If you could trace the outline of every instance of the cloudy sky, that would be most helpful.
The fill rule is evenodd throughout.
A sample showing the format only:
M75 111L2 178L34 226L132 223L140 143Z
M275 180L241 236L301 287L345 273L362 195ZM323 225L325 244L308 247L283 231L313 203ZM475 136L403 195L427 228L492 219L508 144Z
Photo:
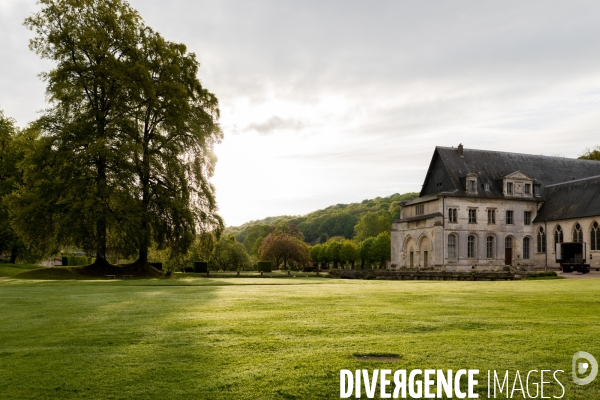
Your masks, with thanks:
M185 43L199 57L201 82L219 97L225 138L216 148L219 161L214 179L220 211L229 226L273 215L300 215L330 205L419 190L435 145L496 150L576 157L586 148L600 144L600 2L582 1L376 1L268 1L130 0L146 22L169 40ZM52 66L29 51L26 43L32 35L22 25L22 20L37 8L32 0L0 0L0 107L22 127L37 116L36 112L44 107L44 85L36 75Z

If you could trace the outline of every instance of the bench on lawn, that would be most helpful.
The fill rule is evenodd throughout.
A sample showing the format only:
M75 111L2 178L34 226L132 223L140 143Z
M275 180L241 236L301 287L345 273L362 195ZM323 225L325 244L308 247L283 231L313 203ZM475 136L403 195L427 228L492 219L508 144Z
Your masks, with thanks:
M128 277L130 279L134 276L132 275L122 275L123 278L127 278Z
M116 279L116 275L106 275L107 279L112 279L110 278Z

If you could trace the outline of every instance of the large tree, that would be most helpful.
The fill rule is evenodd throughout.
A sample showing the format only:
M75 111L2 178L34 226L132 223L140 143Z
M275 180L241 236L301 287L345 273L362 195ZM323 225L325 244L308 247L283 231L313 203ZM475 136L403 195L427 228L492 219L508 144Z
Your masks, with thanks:
M69 220L75 215L80 216L77 225L58 234L85 248L94 245L97 264L106 264L108 234L111 226L118 224L121 231L128 230L123 217L132 204L123 204L122 200L128 198L127 193L133 186L131 171L131 144L125 134L126 120L130 102L127 84L135 73L133 59L139 45L140 31L143 27L140 17L126 2L119 0L39 0L43 9L26 19L25 25L37 34L30 42L30 48L39 55L54 62L55 68L41 76L47 83L47 95L51 104L38 123L44 143L40 157L52 161L39 167L53 170L48 174L56 177L52 185L60 190L43 190L39 181L33 186L47 202L56 206L55 218Z
M137 73L130 86L133 99L128 117L132 124L132 141L135 145L133 156L139 189L140 228L138 237L139 253L138 262L143 264L148 261L148 249L152 239L161 247L166 245L175 253L184 253L192 242L197 231L222 230L223 222L216 212L214 189L209 180L213 173L216 159L212 151L214 144L220 140L221 134L217 121L219 116L218 102L215 96L203 87L197 77L199 65L193 53L188 53L184 45L166 41L157 33L148 28L142 32L140 48L134 59Z
M268 235L263 241L259 250L259 257L264 260L275 260L277 267L282 260L284 269L287 269L287 262L290 260L296 261L299 265L307 265L310 261L310 254L308 245L299 238L291 233L278 230L275 230Z
M36 35L29 45L38 55L56 62L55 68L43 75L48 84L47 91L51 106L36 124L40 136L37 151L31 152L27 191L23 191L14 203L23 208L43 210L59 242L72 244L95 252L97 263L105 265L109 245L125 256L137 253L139 264L147 264L149 247L152 240L161 248L168 247L174 255L185 253L193 241L196 233L223 229L222 221L217 214L213 188L209 181L216 161L212 148L221 136L217 122L219 113L216 97L201 86L197 76L199 64L183 45L169 42L145 25L135 10L124 0L41 0L42 9L24 22Z
M0 109L0 252L8 252L10 255L10 262L15 263L18 255L19 249L23 247L21 242L10 225L8 210L3 198L16 190L18 186L22 184L22 174L17 165L22 158L23 154L16 141L17 131L13 120L5 116Z

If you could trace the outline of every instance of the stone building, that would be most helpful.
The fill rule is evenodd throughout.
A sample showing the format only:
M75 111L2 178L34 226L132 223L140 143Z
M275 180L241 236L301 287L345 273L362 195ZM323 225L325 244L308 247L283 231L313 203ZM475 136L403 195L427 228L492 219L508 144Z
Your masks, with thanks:
M555 269L559 267L555 260L555 242L587 242L587 260L594 270L600 270L600 162L556 157L467 149L459 144L458 148L436 147L418 199L402 203L400 218L392 223L392 252L391 263L393 268L428 268L452 270L498 270L508 265L525 269Z

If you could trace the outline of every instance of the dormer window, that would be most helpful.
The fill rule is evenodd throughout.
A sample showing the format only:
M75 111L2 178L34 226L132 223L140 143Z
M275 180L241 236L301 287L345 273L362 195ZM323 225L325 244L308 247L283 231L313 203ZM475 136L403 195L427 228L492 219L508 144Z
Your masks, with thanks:
M484 186L484 190L486 191L490 191L490 185L489 183L485 183Z
M525 195L530 195L531 193L531 184L525 184L524 187L524 191Z
M473 173L471 173L467 175L466 180L466 188L467 194L477 194L478 185L477 180L477 174Z
M506 188L507 194L513 194L513 184L512 182L508 182Z
M541 189L539 184L537 184L533 186L534 191L534 195L537 197L540 197L541 195Z
M424 204L421 204L416 206L416 215L423 215L424 213Z

